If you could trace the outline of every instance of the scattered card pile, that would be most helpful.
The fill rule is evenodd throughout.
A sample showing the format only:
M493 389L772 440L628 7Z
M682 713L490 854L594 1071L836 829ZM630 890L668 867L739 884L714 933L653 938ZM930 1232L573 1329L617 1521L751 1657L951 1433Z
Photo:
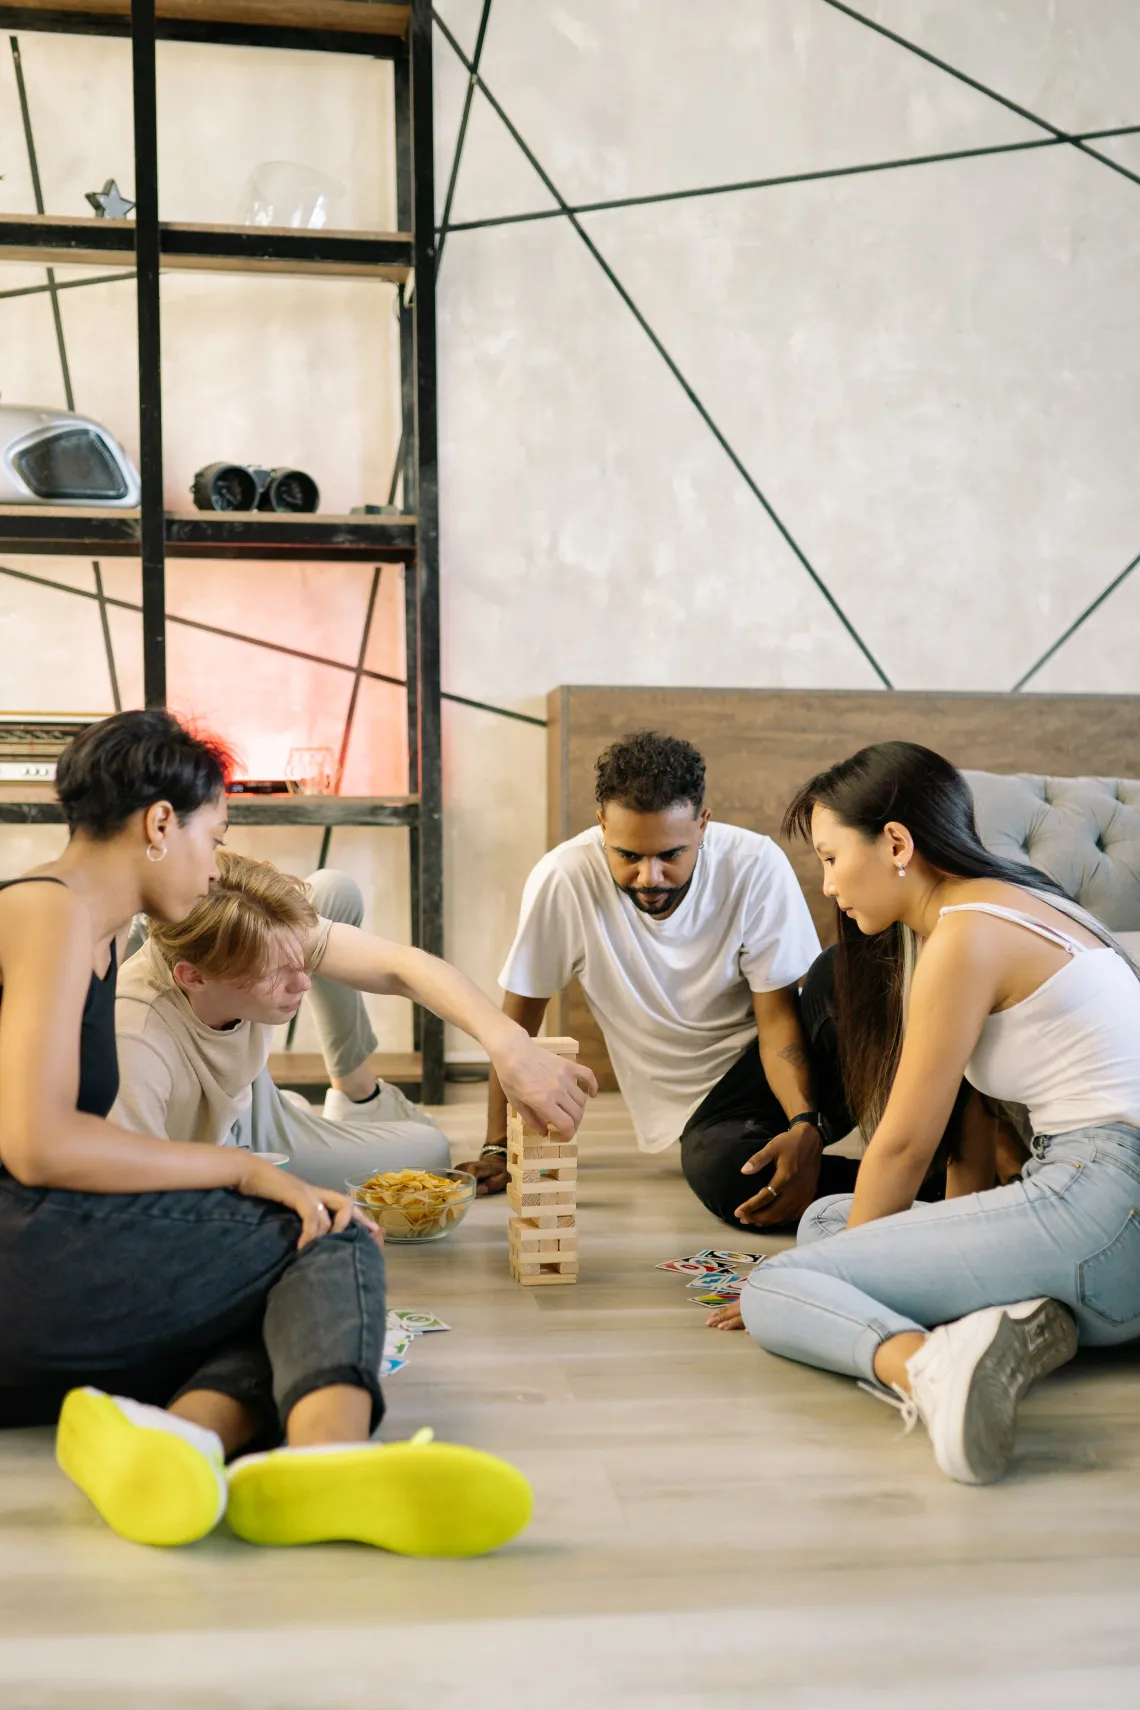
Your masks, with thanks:
M408 1351L415 1338L426 1333L448 1331L450 1327L432 1313L420 1310L396 1309L388 1311L384 1347L380 1373L382 1377L392 1376L406 1365Z
M753 1266L763 1260L763 1254L714 1249L706 1249L692 1256L666 1261L655 1268L692 1276L687 1288L695 1291L694 1303L704 1306L723 1305L736 1300ZM745 1274L740 1273L740 1266L748 1267Z

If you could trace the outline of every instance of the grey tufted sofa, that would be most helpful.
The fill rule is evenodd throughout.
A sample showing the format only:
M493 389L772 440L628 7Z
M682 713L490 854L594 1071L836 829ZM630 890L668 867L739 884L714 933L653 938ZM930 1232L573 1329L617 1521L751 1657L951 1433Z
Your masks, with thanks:
M963 772L974 796L978 829L982 840L993 852L1012 859L1028 861L1050 875L1127 945L1134 958L1140 945L1140 781L1085 777L1004 776L980 771Z

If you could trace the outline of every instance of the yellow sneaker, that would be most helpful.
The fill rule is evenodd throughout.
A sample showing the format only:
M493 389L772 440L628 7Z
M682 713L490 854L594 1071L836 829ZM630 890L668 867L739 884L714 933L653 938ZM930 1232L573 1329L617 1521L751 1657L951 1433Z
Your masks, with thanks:
M288 1545L340 1540L356 1541L401 1554L420 1556L474 1556L496 1549L521 1532L531 1517L533 1498L529 1482L516 1468L492 1455L458 1445L434 1443L427 1428L407 1442L274 1450L241 1458L230 1465L228 1519L234 1533L249 1542L266 1545Z
M62 1406L57 1433L56 1454L60 1468L85 1494L111 1528L133 1542L167 1546L191 1543L213 1530L225 1511L228 1496L222 1443L213 1432L154 1407L87 1387L70 1391Z

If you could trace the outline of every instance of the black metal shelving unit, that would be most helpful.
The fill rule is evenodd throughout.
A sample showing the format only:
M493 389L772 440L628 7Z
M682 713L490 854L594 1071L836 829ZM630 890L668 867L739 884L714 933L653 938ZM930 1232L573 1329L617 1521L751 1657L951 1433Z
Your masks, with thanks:
M406 827L410 837L413 942L438 955L443 952L443 923L432 51L430 0L100 0L34 0L0 7L0 29L129 36L132 44L136 207L134 220L60 218L52 215L0 215L0 259L100 267L133 262L137 286L141 502L138 512L38 507L0 507L0 548L11 552L141 557L145 696L148 706L166 702L165 562L168 556L404 564L410 790L404 798L234 798L230 817L237 824L324 826L326 842L333 826ZM160 276L171 269L368 278L399 287L402 432L400 466L404 515L293 516L165 511L163 493ZM388 233L283 230L163 222L159 206L155 53L158 39L367 55L393 62L398 232ZM443 1100L445 1032L436 1017L416 1012L424 1101ZM0 798L0 823L58 823L61 811L45 794Z

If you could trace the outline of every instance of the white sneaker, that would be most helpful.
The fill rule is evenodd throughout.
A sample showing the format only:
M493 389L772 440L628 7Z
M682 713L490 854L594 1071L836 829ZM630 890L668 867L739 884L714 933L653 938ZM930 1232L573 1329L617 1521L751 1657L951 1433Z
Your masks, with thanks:
M1056 1301L1043 1298L981 1310L934 1330L907 1363L910 1395L899 1389L897 1403L909 1432L920 1418L928 1430L938 1465L951 1478L970 1485L996 1482L1006 1473L1013 1450L1018 1404L1028 1387L1072 1358L1077 1348L1076 1326L1070 1313Z
M386 1124L397 1121L414 1122L429 1122L422 1111L397 1088L387 1083L378 1082L378 1096L360 1104L339 1090L331 1087L326 1094L322 1114L326 1121L356 1125L365 1124Z

